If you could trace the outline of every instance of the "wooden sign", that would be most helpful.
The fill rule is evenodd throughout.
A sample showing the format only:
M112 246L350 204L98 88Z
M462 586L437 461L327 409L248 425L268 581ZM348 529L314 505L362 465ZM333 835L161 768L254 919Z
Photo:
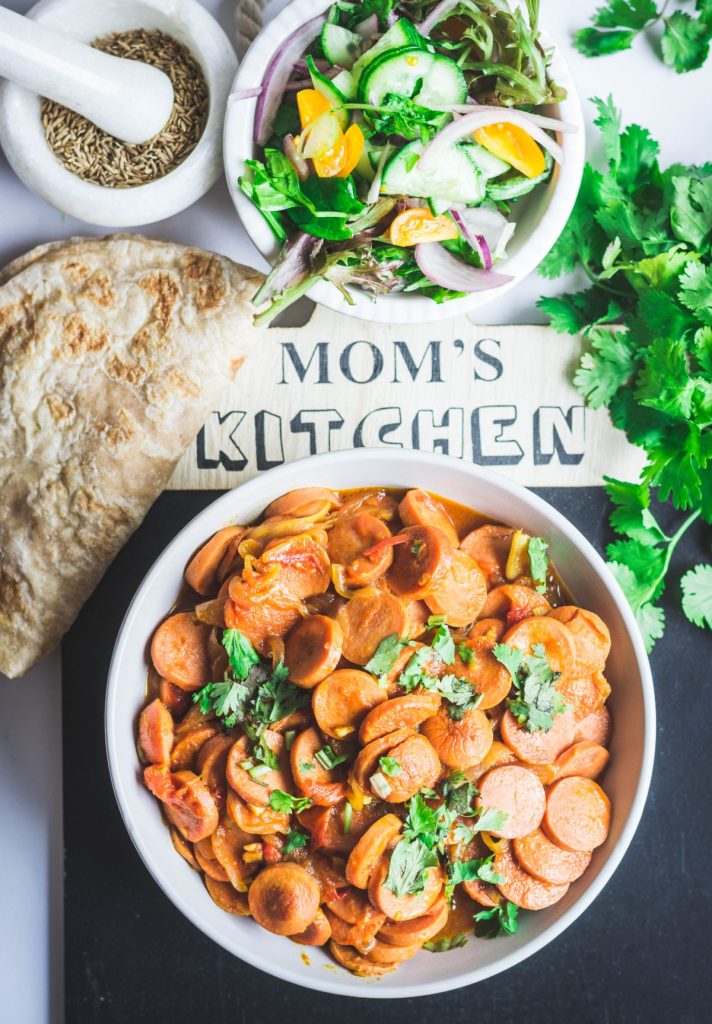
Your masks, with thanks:
M600 486L603 475L635 479L643 463L641 455L610 422L607 411L588 409L570 381L580 354L580 339L556 334L551 328L538 326L477 326L464 317L422 326L387 326L356 320L318 306L310 322L302 328L275 328L262 331L240 373L179 464L169 486L174 489L227 489L271 468L315 453L361 447L401 447L437 451L493 468L527 486Z

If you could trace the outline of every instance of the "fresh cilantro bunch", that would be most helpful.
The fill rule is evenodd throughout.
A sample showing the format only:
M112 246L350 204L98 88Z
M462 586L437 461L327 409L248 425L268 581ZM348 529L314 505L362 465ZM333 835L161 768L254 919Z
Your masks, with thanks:
M606 0L605 4L596 11L593 20L594 27L585 28L577 32L573 43L586 57L599 56L628 49L639 34L660 22L663 26L660 46L663 62L680 74L701 67L707 59L712 32L712 0L695 0L696 17L678 8L668 14L668 2L659 5L653 0Z
M509 709L519 723L524 725L529 732L541 731L548 732L553 724L554 717L566 711L568 706L556 689L555 685L561 674L552 670L548 662L543 644L533 644L529 655L504 643L499 643L492 649L496 658L510 673L516 693L515 697L509 699Z
M621 131L621 115L610 99L595 99L608 165L603 173L586 164L576 205L565 230L539 270L550 278L582 266L592 284L585 291L539 300L557 331L583 334L588 345L573 382L593 408L608 407L613 423L646 452L647 462L637 483L607 480L607 490L616 507L610 523L623 538L607 547L611 567L632 606L649 651L664 631L664 614L657 602L664 589L673 551L683 535L699 517L712 523L712 165L658 167L658 145L646 129L634 124ZM682 577L683 611L696 626L712 628L712 565L699 565ZM676 530L667 535L651 511L652 497L688 514Z
M475 933L478 938L495 938L499 936L515 934L519 927L518 915L519 909L517 905L508 900L494 908L481 911L473 916L476 923ZM480 928L476 927L479 922Z

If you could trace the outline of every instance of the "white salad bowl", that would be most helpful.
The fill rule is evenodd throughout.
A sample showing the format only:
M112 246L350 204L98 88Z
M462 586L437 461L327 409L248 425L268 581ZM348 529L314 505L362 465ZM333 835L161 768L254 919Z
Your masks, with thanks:
M131 603L118 636L110 668L106 704L106 741L113 787L127 829L146 866L170 900L195 925L232 954L274 976L312 989L343 995L378 998L412 997L437 993L481 981L524 960L561 934L594 901L620 862L638 826L650 782L655 744L655 704L650 668L639 631L620 588L588 541L562 516L539 497L488 470L449 457L404 450L360 449L315 456L269 471L217 499L189 523L169 544L150 570ZM336 965L323 950L311 947L303 960L304 947L259 928L251 919L229 916L212 902L199 875L175 852L157 802L143 785L136 749L136 726L146 687L148 646L154 629L174 603L181 587L183 570L191 555L209 536L229 522L249 522L257 518L268 503L287 490L311 484L337 489L385 486L397 488L423 487L476 509L496 520L518 525L549 540L551 557L579 603L601 615L610 629L613 644L606 671L612 685L610 703L614 727L604 785L612 804L611 832L605 844L595 851L590 867L559 903L544 911L522 914L518 934L493 941L471 939L466 946L438 956L423 952L382 979L359 979Z
M585 126L580 102L569 68L559 51L555 49L549 72L554 81L566 90L566 99L546 109L548 115L569 123L576 131L556 135L564 154L563 164L555 164L550 180L515 204L516 231L507 248L507 258L496 265L496 271L511 276L511 280L498 287L439 304L427 297L411 293L380 296L376 301L358 287L349 286L351 305L333 284L321 280L308 291L309 297L331 309L372 322L401 324L431 322L470 312L501 296L514 287L539 265L554 244L566 223L577 196L585 160ZM272 265L281 248L262 215L237 185L245 170L245 161L256 157L253 129L257 103L256 98L236 100L229 102L224 128L223 151L228 189L245 229L260 252ZM234 81L231 96L259 87L272 57L285 39L306 22L326 10L334 0L294 0L267 24L246 53ZM542 41L548 49L554 43L542 31Z

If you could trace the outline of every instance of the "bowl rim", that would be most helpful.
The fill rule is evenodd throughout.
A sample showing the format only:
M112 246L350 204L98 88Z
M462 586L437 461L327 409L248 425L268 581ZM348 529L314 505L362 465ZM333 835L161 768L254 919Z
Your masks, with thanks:
M576 201L585 162L585 121L578 92L569 67L561 51L545 30L541 30L542 43L555 50L550 68L552 76L567 92L566 98L553 106L555 115L577 127L575 132L557 135L566 157L562 166L556 165L550 183L551 194L543 213L519 250L500 264L499 269L512 275L512 280L496 288L439 304L426 297L413 294L381 295L375 302L358 287L347 288L354 301L351 306L333 285L320 280L306 293L313 301L349 316L374 322L399 324L433 322L470 312L500 298L517 285L539 265L561 234ZM267 261L271 264L278 251L273 234L259 212L237 186L237 177L244 172L244 160L254 156L252 133L257 100L252 97L238 102L229 100L223 128L223 155L227 188L236 211L249 238ZM292 0L263 27L240 63L230 91L231 96L239 89L247 89L259 84L280 40L330 5L330 0Z
M641 634L622 590L595 549L573 524L539 496L487 468L449 456L404 449L396 453L383 449L354 449L305 457L272 469L219 496L194 517L172 538L151 566L130 602L119 630L109 668L105 708L105 740L112 786L124 824L142 861L166 896L190 922L228 952L273 976L320 992L364 998L413 998L457 989L489 978L525 960L557 937L588 908L617 869L638 827L650 785L655 749L656 715L652 674ZM219 929L203 919L183 892L162 876L163 856L156 854L132 825L131 799L126 793L122 779L117 735L116 696L120 687L120 665L137 620L143 596L172 563L172 553L181 536L204 519L214 518L216 511L224 508L226 521L235 515L232 505L237 490L248 504L252 491L259 491L265 477L274 483L274 496L278 496L281 479L299 465L304 475L328 476L329 467L371 462L375 486L379 486L378 472L388 473L388 465L406 463L426 472L428 467L449 464L451 468L498 489L504 494L529 505L533 513L546 517L597 574L615 603L629 637L640 677L642 700L643 736L639 776L629 813L619 836L595 878L562 916L518 949L501 957L493 964L476 967L457 976L428 983L427 989L414 989L413 984L396 984L389 987L347 984L336 975L328 977L273 963L259 952L259 942L240 946L239 953L226 944Z

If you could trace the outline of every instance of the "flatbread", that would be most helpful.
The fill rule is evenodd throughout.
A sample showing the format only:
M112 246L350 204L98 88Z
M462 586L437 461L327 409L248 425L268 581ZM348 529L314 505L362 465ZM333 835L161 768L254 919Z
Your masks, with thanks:
M260 333L252 328L250 299L263 277L211 252L129 236L103 239L86 239L40 247L7 267L0 290L0 671L16 678L56 646L110 563L164 487L182 453L188 447Z

